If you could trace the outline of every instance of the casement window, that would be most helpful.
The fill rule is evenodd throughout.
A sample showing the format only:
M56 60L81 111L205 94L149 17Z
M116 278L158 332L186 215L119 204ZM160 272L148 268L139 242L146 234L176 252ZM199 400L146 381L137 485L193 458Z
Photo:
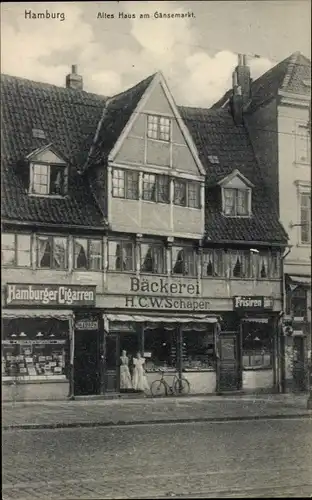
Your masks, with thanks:
M261 252L258 256L258 278L262 279L266 279L269 278L270 261L268 252Z
M85 269L90 270L98 271L102 269L102 241L98 239L76 238L74 240L74 269L81 270Z
M117 169L114 168L112 171L112 193L113 197L130 199L137 200L139 196L139 176L138 172L130 170L126 171L127 170Z
M3 233L1 245L2 249L2 266L25 267L31 267L31 235L25 234Z
M174 184L174 204L176 205L188 207L193 208L200 208L200 183L196 182L191 182L183 180L179 180L175 179Z
M269 266L270 278L276 279L280 279L282 275L281 259L281 255L280 251L272 251L270 254L270 264Z
M172 273L181 275L196 276L197 274L197 254L193 248L184 246L172 246Z
M30 194L33 194L45 196L64 196L68 190L68 167L65 165L61 165L33 163L31 164L30 185Z
M166 273L167 268L166 263L166 250L165 245L161 244L151 243L144 243L142 242L140 246L140 268L142 273L149 273L162 274Z
M223 188L223 211L224 215L229 216L246 216L250 215L250 210L251 202L250 204L251 190L249 189L241 189Z
M154 139L169 142L171 135L171 120L170 118L154 115L147 115L147 137L150 139Z
M303 123L296 123L296 138L295 142L296 152L296 162L301 163L310 163L310 136L309 129L307 125Z
M117 241L110 240L108 243L108 269L114 271L118 271L122 272L127 271L135 271L135 247L133 242L127 241L115 240Z
M202 257L202 277L219 277L223 275L223 250L204 249Z
M146 201L152 201L162 203L169 203L170 199L169 176L153 174L143 173L143 186L142 199Z
M68 241L67 237L55 236L45 236L41 235L37 237L37 264L38 268L61 269L67 269L68 265Z
M311 193L300 193L300 244L311 244Z
M230 253L230 267L231 277L236 278L248 278L252 277L251 255L249 251L235 251L231 250Z

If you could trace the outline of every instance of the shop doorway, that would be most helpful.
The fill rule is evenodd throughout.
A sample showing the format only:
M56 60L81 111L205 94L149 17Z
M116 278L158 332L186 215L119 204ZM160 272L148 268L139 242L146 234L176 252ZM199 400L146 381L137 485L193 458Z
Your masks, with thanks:
M117 392L119 389L119 366L118 357L117 353L119 352L119 335L115 334L110 334L106 336L105 351L105 380L104 384L105 388L105 392Z
M220 393L240 390L242 386L242 372L240 358L240 353L239 332L221 332L218 341L217 378L217 392Z
M294 391L306 391L306 383L305 362L304 358L305 348L305 336L294 336L293 341L293 375Z
M74 395L95 395L100 393L100 335L99 331L94 332L77 330L75 333L74 370Z

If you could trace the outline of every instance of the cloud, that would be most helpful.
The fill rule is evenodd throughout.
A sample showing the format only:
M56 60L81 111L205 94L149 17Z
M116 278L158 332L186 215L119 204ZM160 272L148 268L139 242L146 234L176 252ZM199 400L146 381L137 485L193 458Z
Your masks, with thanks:
M77 65L84 78L84 88L89 91L111 96L126 89L157 70L162 70L178 104L208 106L221 97L231 84L231 74L236 63L237 56L227 49L211 54L208 49L199 46L196 25L191 18L157 19L153 18L154 11L163 12L184 13L188 11L182 4L163 1L161 2L123 2L111 4L111 11L135 14L135 18L118 21L114 24L104 24L110 28L100 33L101 20L86 15L88 6L83 3L36 3L32 8L34 12L65 12L66 21L62 21L25 20L20 7L12 6L14 23L3 7L2 12L1 55L2 71L9 74L64 86L65 78L72 63ZM253 78L257 77L273 65L268 59L253 59L250 63ZM138 19L141 12L151 15L149 19ZM121 33L124 43L120 42ZM115 36L116 44L112 43Z

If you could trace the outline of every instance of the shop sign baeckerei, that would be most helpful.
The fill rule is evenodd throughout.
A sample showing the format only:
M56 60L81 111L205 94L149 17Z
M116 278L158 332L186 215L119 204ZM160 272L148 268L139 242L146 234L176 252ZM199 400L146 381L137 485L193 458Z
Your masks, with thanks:
M178 310L201 311L206 311L211 308L209 300L200 297L200 292L199 283L195 281L192 283L186 280L185 281L174 278L170 280L163 278L154 279L150 280L145 278L141 279L134 277L130 277L130 291L132 294L125 297L125 308Z
M8 283L6 289L6 305L9 306L79 306L94 306L96 301L96 286L65 285L41 284L28 284Z

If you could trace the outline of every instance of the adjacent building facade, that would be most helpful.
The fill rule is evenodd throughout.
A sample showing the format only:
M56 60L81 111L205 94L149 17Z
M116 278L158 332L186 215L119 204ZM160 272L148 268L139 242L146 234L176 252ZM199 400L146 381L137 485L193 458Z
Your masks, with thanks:
M242 118L250 138L262 172L274 192L274 197L280 220L288 234L288 248L284 256L284 311L287 324L291 327L292 335L287 340L287 350L293 361L293 367L288 367L288 388L297 389L304 388L306 384L306 376L302 377L302 373L307 371L308 357L311 363L311 156L310 137L311 121L310 117L311 107L311 61L297 52L275 66L255 81L250 81L250 71L246 59L242 55L237 71L235 83L240 86L244 110ZM229 95L228 94L214 107L227 107ZM302 363L306 367L302 371Z
M81 78L74 67L63 88L3 75L2 219L2 316L3 320L2 361L3 398L62 398L139 391L134 375L140 354L144 359L147 384L160 377L159 370L164 370L167 377L178 374L188 379L192 393L219 393L231 391L280 391L284 380L280 318L283 307L282 257L287 243L287 235L279 220L273 192L265 182L245 126L236 119L242 108L235 102L235 110L221 109L212 110L177 106L161 73L154 74L118 96L107 98L83 91ZM123 364L128 364L130 377L124 378Z

